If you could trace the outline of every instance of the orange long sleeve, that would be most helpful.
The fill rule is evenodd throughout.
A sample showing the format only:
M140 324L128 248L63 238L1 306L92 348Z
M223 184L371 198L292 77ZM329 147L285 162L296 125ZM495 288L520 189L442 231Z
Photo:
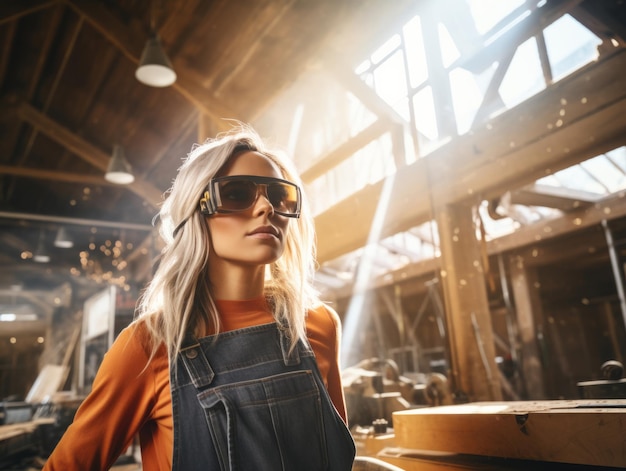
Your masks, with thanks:
M105 357L94 382L91 392L77 412L73 423L68 429L44 466L44 471L79 471L108 469L127 447L135 436L139 434L142 453L143 469L147 471L161 471L170 470L173 444L173 425L169 378L169 368L165 348L161 349L146 367L148 356L144 332L140 323L135 323L123 330ZM345 404L338 365L340 326L338 315L330 308L323 306L309 312L307 319L307 334L315 355L322 376L337 411L346 420ZM228 331L273 321L263 298L244 301L218 301L217 306L223 321L223 330Z

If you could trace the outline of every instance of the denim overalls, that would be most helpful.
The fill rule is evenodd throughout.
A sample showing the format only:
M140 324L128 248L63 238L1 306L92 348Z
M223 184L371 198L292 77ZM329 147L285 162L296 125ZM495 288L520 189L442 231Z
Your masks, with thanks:
M297 348L288 356L289 341L277 324L266 324L218 334L185 343L174 368L170 368L170 378L174 424L173 471L286 471L351 470L355 452L355 445L347 428L334 407L321 378L313 352L308 343L299 342Z

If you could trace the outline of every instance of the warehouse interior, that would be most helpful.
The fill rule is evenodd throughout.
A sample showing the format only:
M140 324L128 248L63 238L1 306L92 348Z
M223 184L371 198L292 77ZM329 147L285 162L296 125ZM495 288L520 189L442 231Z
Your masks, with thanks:
M397 411L465 404L626 398L626 380L621 366L626 357L626 80L626 3L622 0L444 0L259 0L11 0L0 3L0 399L5 407L50 399L40 391L52 387L73 403L87 391L98 362L117 333L132 321L137 299L152 274L162 246L154 218L181 163L195 145L241 122L251 124L266 140L293 157L315 216L318 263L314 285L342 319L346 401L355 437L364 436L362 452L404 469L427 469L426 458L383 456L384 440L371 440L371 420L385 418L390 431ZM604 431L586 447L568 448L559 456L530 452L507 457L589 466L626 467L626 445ZM171 85L146 85L135 76L146 44L157 37L176 77ZM10 456L18 441L30 455L31 430L0 445L0 465L17 462ZM133 181L116 184L104 178L114 157L124 157ZM611 432L623 437L623 405L604 416ZM106 331L88 332L104 308ZM403 448L417 447L407 437L396 438Z

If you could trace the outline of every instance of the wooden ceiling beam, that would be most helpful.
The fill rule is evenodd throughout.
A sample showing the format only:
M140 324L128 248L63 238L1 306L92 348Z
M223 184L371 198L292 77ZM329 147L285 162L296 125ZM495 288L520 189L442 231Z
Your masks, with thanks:
M191 133L193 129L197 128L199 119L202 115L194 111L191 113L182 121L172 125L177 127L176 138L168 143L158 152L154 154L154 157L150 168L144 172L144 177L149 179L153 172L158 171L159 167L164 160L171 157L172 153L172 149L176 149L184 145L187 146L187 138ZM193 142L204 142L204 139L197 139Z
M324 66L330 70L335 78L351 93L357 98L371 111L379 117L394 123L404 124L407 121L403 118L370 87L346 65L350 63L338 53L330 51L326 51Z
M533 184L511 192L510 203L528 206L539 206L559 209L563 211L570 211L577 208L591 205L600 199L601 195L596 194L576 189L560 187L554 187L546 185Z
M27 167L23 167L0 165L0 174L42 180L57 181L84 185L117 186L104 179L104 174L100 175L92 175L77 173L64 172Z
M22 238L16 236L12 233L8 231L3 231L0 237L1 237L2 243L7 246L12 247L20 252L27 251L34 251L35 247L32 247L27 241Z
M0 25L4 23L11 22L42 9L47 8L52 5L58 3L58 0L3 0L0 4Z
M100 220L75 217L71 217L13 212L0 211L0 218L19 221L20 225L26 221L33 221L39 223L46 223L54 229L59 225L68 225L115 229L120 230L125 230L147 232L151 232L155 229L152 225L120 221Z
M511 234L493 240L488 243L488 252L491 254L509 251L550 239L599 224L604 220L611 220L626 217L626 207L623 196L617 195L585 208L566 213L563 217L547 220L528 226L521 227Z
M607 13L606 8L607 2L586 2L582 5L578 6L570 12L573 17L583 25L593 32L603 40L612 39L616 41L620 47L626 47L626 28L622 22Z
M494 58L501 57L509 50L516 47L540 32L552 23L577 6L582 0L558 0L548 2L540 8L534 8L531 14L503 32L499 30L492 31L491 36L497 36L497 39L487 38L490 43L482 48L475 54L468 57L461 57L451 68L457 66L475 72L482 71L494 62ZM514 14L520 14L525 7L520 7Z
M211 89L218 95L231 81L235 77L245 68L250 66L250 61L257 52L260 46L266 41L268 36L276 25L283 20L284 15L293 7L294 0L289 0L284 3L280 2L269 2L258 12L254 21L250 23L250 30L246 31L239 28L239 33L233 37L229 45L229 49L235 50L241 45L237 43L244 43L246 52L245 56L240 60L236 66L227 71L227 73L216 76L215 75L204 81L203 86ZM229 50L222 52L222 57L226 57L233 53ZM249 38L255 38L252 42Z
M10 56L11 49L13 48L13 44L15 36L16 28L16 22L10 22L4 29L4 34L2 38L3 39L1 48L0 59L0 88L1 88L5 78Z
M100 2L93 0L62 0L87 21L109 41L128 59L138 65L147 38L137 34L121 22ZM193 78L193 74L173 58L172 59L177 76L176 82L171 86L201 112L212 118L220 129L227 129L232 126L223 118L237 118L231 110Z
M42 72L46 63L49 58L50 51L60 23L62 18L62 12L63 8L59 5L56 5L49 16L50 19L42 46L39 50L36 64L33 72L30 76L30 82L26 96L26 100L30 102L35 94L38 85L41 79ZM55 91L54 87L50 93L49 102ZM73 49L75 43L73 40L70 50ZM55 77L55 83L58 83L58 77ZM58 74L62 73L63 68L62 67Z
M96 168L104 172L107 170L108 164L111 156L97 148L82 138L29 105L24 103L19 107L19 114L22 119L32 125L39 132L46 135L68 149L74 154L92 165ZM136 178L134 182L126 186L126 188L141 197L154 208L157 208L162 200L163 192L148 182L141 179Z
M304 183L310 183L321 176L325 174L374 140L378 138L386 132L391 130L390 122L385 119L378 119L366 128L319 159L302 173L301 178Z
M599 224L606 219L611 220L626 217L626 206L623 198L618 195L586 208L582 208L568 213L562 217L519 228L514 233L487 242L487 249L489 256L518 250L527 255L525 264L538 265L554 263L557 259L542 257L531 257L532 248L528 248L538 243L543 242L573 233ZM432 258L410 264L377 277L370 281L364 288L366 290L379 288L404 282L413 279L433 274L441 269L440 258ZM351 282L333 292L337 299L347 298L357 293L356 288ZM556 251L563 257L570 259L574 250L567 250Z
M381 239L432 219L432 206L470 200L490 199L527 184L539 178L624 144L626 140L626 90L619 79L626 71L626 50L589 65L494 119L489 124L454 140L404 168L392 177L393 181L387 187L382 181L362 189L316 217L318 232L318 258L322 263L366 245L376 211L384 211L385 215ZM383 188L391 188L388 196L383 193Z
M26 101L30 102L36 92L40 77L47 58L47 53L49 50L58 26L62 16L61 8L56 7L52 15L51 25L48 30L42 51L40 51L36 67L32 77L26 97ZM53 81L42 108L44 114L48 111L60 82L61 78L66 67L83 24L82 20L75 25L73 32L72 38L64 53L61 64L55 72ZM22 164L27 158L37 137L37 129L31 129L21 154L18 159L17 163ZM13 188L10 188L9 193L13 193Z

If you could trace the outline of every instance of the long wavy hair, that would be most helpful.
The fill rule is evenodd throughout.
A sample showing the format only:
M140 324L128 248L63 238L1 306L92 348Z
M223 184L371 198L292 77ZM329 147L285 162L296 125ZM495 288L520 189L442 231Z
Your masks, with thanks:
M151 281L142 294L137 311L137 321L144 320L152 341L152 356L161 345L166 345L170 361L178 354L186 334L191 333L200 337L208 331L220 332L220 322L207 273L211 248L208 225L199 210L199 200L208 183L232 157L249 150L261 153L276 165L285 179L302 186L299 178L290 160L281 153L266 148L261 138L252 128L242 125L194 147L182 164L159 214L161 223L159 231L165 244L158 267ZM300 218L291 220L286 231L284 253L266 269L264 292L276 321L287 328L293 350L298 340L306 337L305 321L306 311L320 302L312 283L315 266L315 239L311 213L304 194Z

